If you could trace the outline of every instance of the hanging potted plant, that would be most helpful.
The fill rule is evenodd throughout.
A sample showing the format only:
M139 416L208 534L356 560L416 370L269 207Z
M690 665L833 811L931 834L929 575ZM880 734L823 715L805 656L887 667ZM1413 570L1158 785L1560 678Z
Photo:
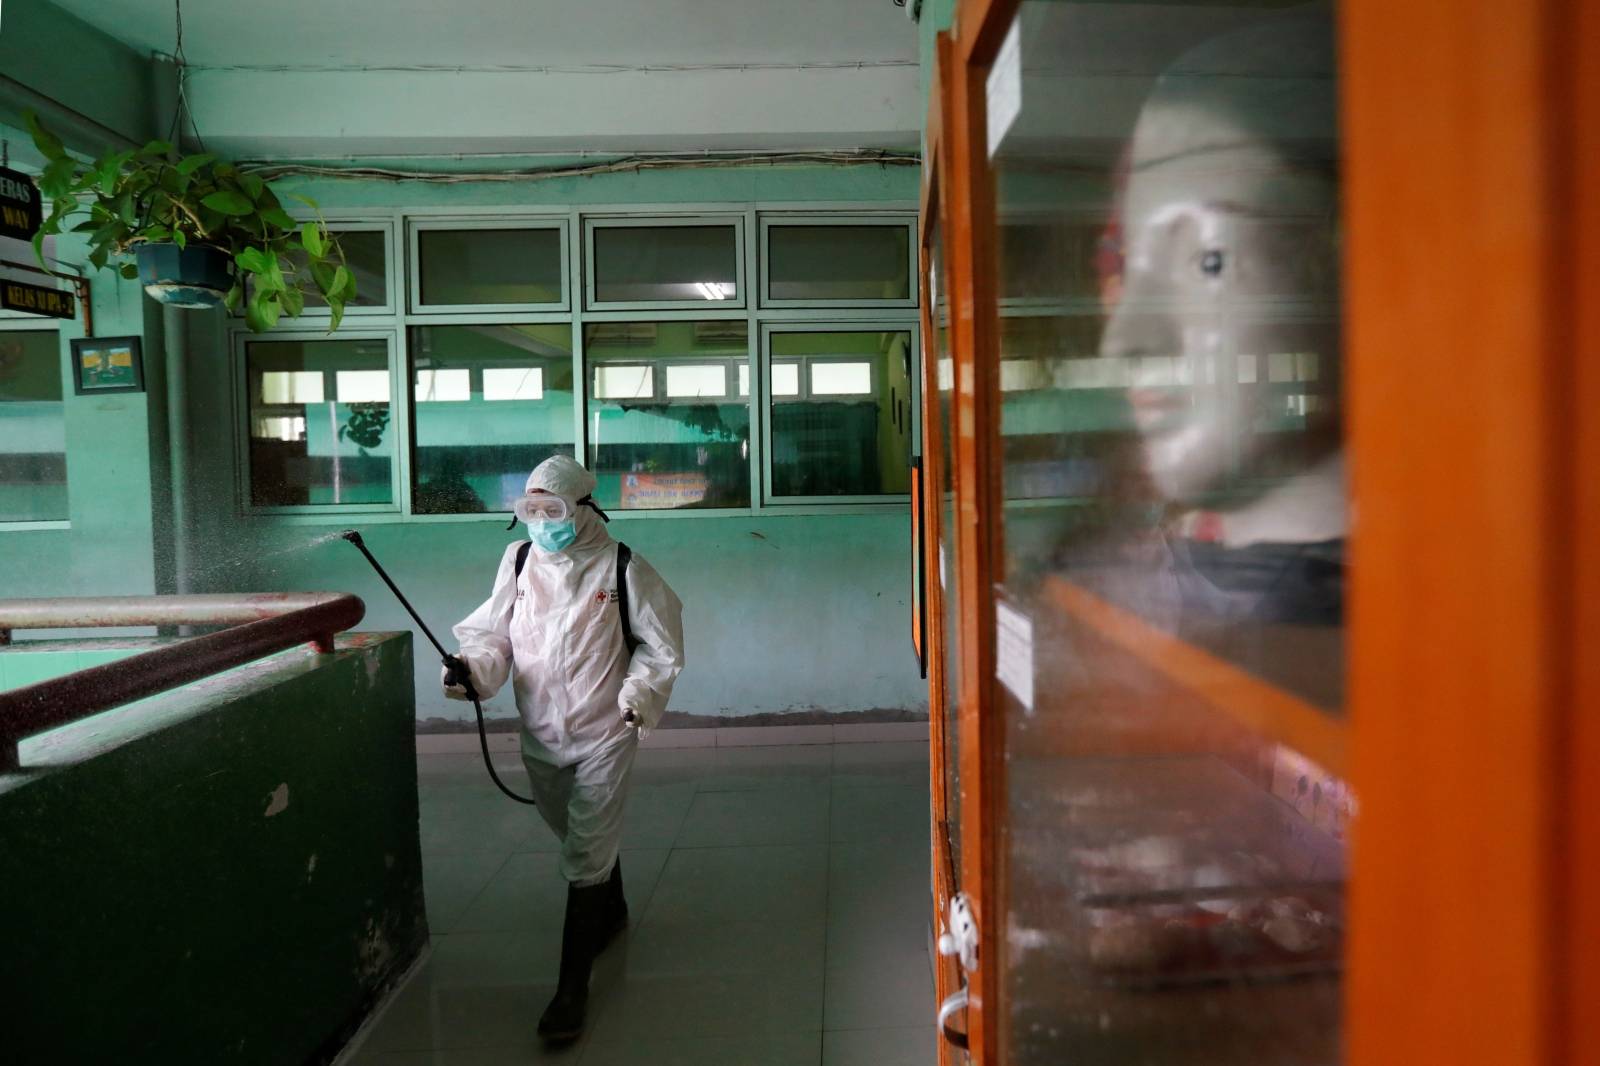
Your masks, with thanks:
M320 214L312 221L296 222L262 179L208 153L179 156L169 142L154 140L136 150L109 152L87 165L68 155L61 141L30 114L27 119L36 145L47 161L37 184L53 208L33 240L41 260L43 237L61 233L70 221L85 214L69 231L87 236L90 263L103 270L116 258L134 257L118 266L123 277L141 280L146 292L160 302L186 308L226 306L231 313L243 310L249 328L257 333L303 311L308 284L326 303L332 314L331 328L337 328L347 304L356 297L356 282ZM315 201L297 195L294 199L317 211Z

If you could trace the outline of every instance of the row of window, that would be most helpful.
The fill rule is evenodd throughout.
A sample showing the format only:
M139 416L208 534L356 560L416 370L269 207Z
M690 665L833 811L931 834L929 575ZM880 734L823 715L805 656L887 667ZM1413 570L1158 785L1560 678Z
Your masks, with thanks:
M557 312L571 310L569 220L529 218L512 221L413 220L408 228L408 282L405 286L405 312L415 315L496 312ZM743 215L686 219L589 218L582 221L584 307L595 310L661 310L708 306L737 309L747 307ZM915 306L913 246L910 221L876 217L760 215L761 308L862 307L902 308ZM334 226L346 259L359 284L350 314L395 314L387 224L350 222Z
M256 509L320 510L332 507L399 511L406 486L412 514L462 514L508 511L532 466L552 453L577 454L581 411L586 463L600 481L595 496L604 507L628 510L751 506L753 497L752 444L757 444L764 503L884 499L909 492L915 342L910 326L767 326L758 370L768 383L764 405L752 407L747 322L661 320L585 325L575 361L568 324L466 324L412 327L404 334L410 365L404 396L399 388L397 335L330 338L295 336L243 340L248 426L247 464L248 504Z

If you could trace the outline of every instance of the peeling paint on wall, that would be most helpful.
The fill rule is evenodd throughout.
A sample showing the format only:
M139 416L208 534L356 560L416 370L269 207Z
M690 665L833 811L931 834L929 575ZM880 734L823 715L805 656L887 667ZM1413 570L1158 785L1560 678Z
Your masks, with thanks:
M382 928L375 919L369 918L365 930L358 944L358 950L360 974L363 979L370 979L381 974L386 968L393 955L393 950Z
M286 783L281 783L271 795L269 804L263 817L272 817L287 809L289 802L289 789Z

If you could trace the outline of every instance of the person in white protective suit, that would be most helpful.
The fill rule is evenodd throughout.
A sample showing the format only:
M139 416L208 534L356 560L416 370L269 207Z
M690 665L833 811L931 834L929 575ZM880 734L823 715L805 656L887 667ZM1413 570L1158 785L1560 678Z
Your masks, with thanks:
M618 849L628 782L641 732L658 724L684 660L680 601L656 571L609 535L603 513L591 500L596 478L572 458L556 454L531 473L515 513L528 527L529 540L506 547L489 598L454 629L461 659L480 698L492 697L510 678L521 720L522 757L540 814L561 842L560 868L569 885L557 992L539 1022L538 1033L550 1040L572 1040L582 1031L593 959L627 924ZM447 667L443 678L447 696L468 698Z

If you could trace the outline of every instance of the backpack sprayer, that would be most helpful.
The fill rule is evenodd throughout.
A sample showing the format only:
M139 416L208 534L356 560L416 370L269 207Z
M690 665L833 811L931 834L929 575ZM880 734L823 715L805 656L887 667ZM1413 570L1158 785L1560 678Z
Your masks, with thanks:
M472 683L469 668L459 657L449 654L440 643L365 544L359 532L353 529L344 531L339 535L358 549L393 593L440 655L446 670L445 685L462 687L475 708L483 760L489 775L500 791L513 800L528 805L536 805L536 801L513 792L500 778L493 765L487 743L484 715L479 696Z

